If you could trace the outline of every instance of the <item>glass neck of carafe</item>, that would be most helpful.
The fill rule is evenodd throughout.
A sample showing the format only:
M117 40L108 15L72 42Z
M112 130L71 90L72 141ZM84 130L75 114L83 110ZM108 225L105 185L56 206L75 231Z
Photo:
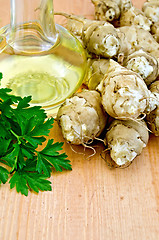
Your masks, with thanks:
M10 32L8 36L8 44L15 50L13 51L28 53L38 53L47 51L53 47L56 44L58 36L55 26L54 19L54 15L53 0L11 0L11 13Z

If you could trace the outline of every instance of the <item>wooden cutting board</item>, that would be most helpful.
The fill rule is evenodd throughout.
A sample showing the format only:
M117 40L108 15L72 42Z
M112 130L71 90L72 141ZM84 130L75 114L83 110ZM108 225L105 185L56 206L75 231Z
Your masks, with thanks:
M73 170L60 173L53 173L51 178L53 191L49 192L39 193L40 194L31 193L26 197L16 193L15 189L9 190L9 184L2 185L0 188L0 240L155 240L159 239L159 142L159 138L155 137L151 135L148 145L139 157L126 169L118 169L110 170L105 162L99 155L103 148L102 144L96 148L97 152L95 156L87 158L92 153L90 149L84 151L83 147L75 147L76 154L67 143L64 144L64 148L72 164ZM90 0L54 0L54 5L55 11L64 11L69 13L82 14L86 16L93 16L93 6ZM0 15L1 21L0 26L9 23L9 0L0 0ZM60 129L56 123L49 136L57 141L63 141ZM134 5L140 8L144 0L134 0Z

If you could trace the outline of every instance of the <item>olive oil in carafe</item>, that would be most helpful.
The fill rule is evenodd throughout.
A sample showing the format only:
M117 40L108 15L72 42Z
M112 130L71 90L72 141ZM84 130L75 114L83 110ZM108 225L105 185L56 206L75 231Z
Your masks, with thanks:
M52 5L52 0L45 0L41 2L40 8L33 8L36 9L40 9L38 18L34 21L26 21L21 23L19 19L24 19L25 11L21 14L18 10L19 4L29 7L36 2L31 1L27 2L22 0L13 0L11 1L13 8L11 9L18 12L13 13L12 24L0 29L0 35L6 38L6 46L0 55L0 71L3 75L1 82L1 87L4 88L6 87L12 90L11 94L18 95L22 97L28 96L32 97L31 105L36 106L40 106L45 109L47 114L56 114L61 103L79 89L87 73L87 63L85 50L82 45L68 30L57 24L54 24L53 20ZM33 11L33 17L35 12ZM19 22L16 22L18 18ZM16 4L17 8L14 7Z
M64 43L68 46L65 48L61 38L61 42L56 48L50 49L48 53L41 55L37 55L31 54L28 56L22 55L25 53L11 54L4 52L0 57L0 70L3 74L3 78L1 81L1 87L6 87L12 89L12 94L19 95L23 97L26 96L31 95L32 99L31 103L34 105L39 105L47 109L54 107L58 105L64 101L68 97L79 88L85 75L86 67L82 60L84 56L84 52L80 51L74 57L72 52L72 47L75 43L69 40ZM63 58L59 57L61 51L63 54ZM78 56L78 62L73 58ZM80 49L80 43L79 46Z

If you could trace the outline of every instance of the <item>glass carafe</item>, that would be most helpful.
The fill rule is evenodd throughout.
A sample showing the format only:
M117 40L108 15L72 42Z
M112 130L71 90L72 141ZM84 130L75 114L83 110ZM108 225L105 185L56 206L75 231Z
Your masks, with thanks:
M54 23L53 0L11 0L11 19L10 24L0 29L0 71L3 75L1 82L1 88L7 87L12 89L12 94L19 95L23 97L31 94L32 98L31 105L38 105L43 107L48 115L52 114L55 116L60 105L65 99L73 94L81 85L87 71L86 58L85 52L80 42L63 27Z

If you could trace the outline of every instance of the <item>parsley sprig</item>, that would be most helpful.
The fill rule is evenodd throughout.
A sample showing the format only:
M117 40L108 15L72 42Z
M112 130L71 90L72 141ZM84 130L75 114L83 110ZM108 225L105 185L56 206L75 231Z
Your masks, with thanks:
M48 136L51 128L53 127L54 119L52 118L46 120L46 112L39 106L30 107L31 96L22 98L10 94L11 90L6 88L0 90L0 183L5 184L9 178L10 188L16 187L17 192L20 192L26 196L28 195L28 191L32 190L38 193L40 191L51 191L51 182L46 179L50 177L53 168L57 171L61 171L64 169L71 170L71 165L65 153L58 153L62 150L63 142L56 142L52 139L46 140L46 136ZM38 150L38 146L46 143L42 150Z

